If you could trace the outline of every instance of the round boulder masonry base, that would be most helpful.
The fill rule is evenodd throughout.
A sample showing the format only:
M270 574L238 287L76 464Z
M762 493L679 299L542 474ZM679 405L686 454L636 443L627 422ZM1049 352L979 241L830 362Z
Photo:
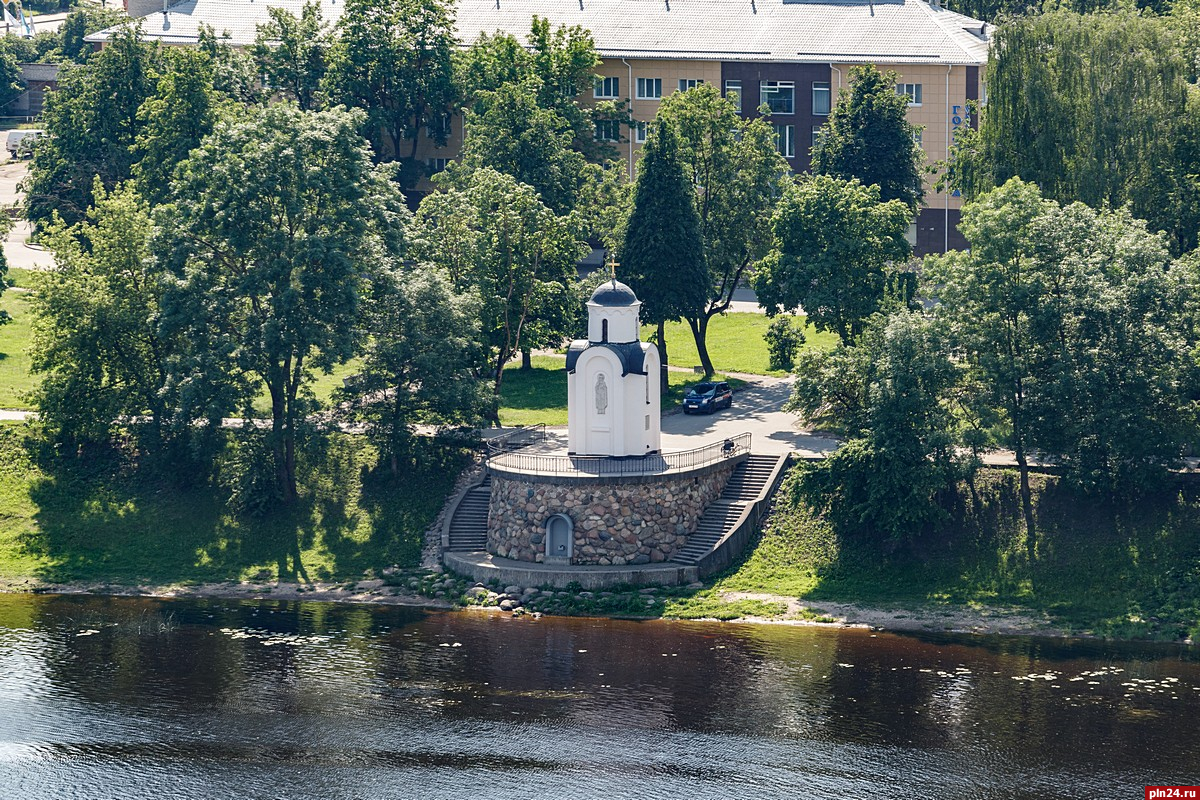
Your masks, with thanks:
M684 544L708 506L720 495L742 456L689 470L659 475L596 476L543 476L493 472L487 543L488 551L498 557L527 562L545 562L547 523L554 515L563 514L573 522L572 565L619 566L665 563Z

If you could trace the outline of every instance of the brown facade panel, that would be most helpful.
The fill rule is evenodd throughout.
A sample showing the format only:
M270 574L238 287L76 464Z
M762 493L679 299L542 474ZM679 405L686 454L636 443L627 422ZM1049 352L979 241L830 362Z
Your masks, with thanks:
M759 117L758 108L764 100L761 89L764 82L791 82L793 90L793 113L773 113L771 119L774 124L794 126L793 155L787 161L795 172L808 171L810 164L810 150L814 129L823 125L828 119L827 109L836 101L836 88L831 83L831 68L827 64L738 62L722 62L722 92L734 81L740 82L742 115L751 119ZM826 113L814 113L814 83L817 89L818 105L823 101L827 104L816 110L826 109Z
M952 250L968 249L968 242L957 229L962 215L959 209L924 208L919 211L916 222L916 243L913 254L920 256ZM947 222L950 229L947 235Z

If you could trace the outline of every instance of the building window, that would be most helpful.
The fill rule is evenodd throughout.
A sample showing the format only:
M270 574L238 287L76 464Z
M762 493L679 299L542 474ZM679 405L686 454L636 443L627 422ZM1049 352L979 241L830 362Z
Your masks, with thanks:
M773 127L775 132L777 149L780 154L786 158L793 158L795 155L795 144L794 140L795 130L795 125L788 125L774 124Z
M599 99L614 99L620 96L620 81L619 77L597 77L595 81L593 97Z
M814 115L829 115L831 108L831 91L829 82L812 82L812 103Z
M649 123L642 121L635 121L632 126L634 132L635 142L640 143L645 143L648 136Z
M788 81L761 81L760 86L760 98L762 103L767 105L772 114L794 114L794 82Z
M896 85L896 94L908 97L910 106L922 106L922 84L916 83L902 83Z
M436 139L440 137L449 137L452 132L452 116L449 112L438 117L432 118L427 126L427 133L430 138Z
M811 137L811 147L815 148L819 142L823 126L812 126Z
M922 147L923 143L922 139L923 129L918 127L913 130L912 136L914 143L917 147Z
M681 93L704 83L703 79L679 79L678 84L678 89Z
M725 80L725 96L733 102L738 113L742 113L742 85L740 80Z
M445 170L450 162L450 158L432 158L428 160L430 175L439 173Z
M662 78L637 78L636 99L660 99L662 96Z
M618 142L621 140L620 129L620 122L616 120L595 120L595 140L599 141L614 142Z

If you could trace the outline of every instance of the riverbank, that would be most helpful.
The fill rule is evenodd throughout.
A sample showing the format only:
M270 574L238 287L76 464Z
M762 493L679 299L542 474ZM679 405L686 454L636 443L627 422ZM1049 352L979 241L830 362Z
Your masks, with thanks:
M55 584L32 581L0 581L0 594L21 593L195 599L272 600L366 604L540 617L546 612L534 610L556 600L566 612L563 616L597 616L641 620L657 619L816 626L839 628L867 628L880 631L1059 637L1089 636L1054 624L1049 618L1033 616L1018 609L991 607L875 607L852 603L806 604L792 597L762 593L739 592L719 593L691 588L600 592L528 591L522 586L512 593L472 585L457 576L430 572L401 574L396 580L372 579L346 583L236 582L164 585L160 586L77 582Z

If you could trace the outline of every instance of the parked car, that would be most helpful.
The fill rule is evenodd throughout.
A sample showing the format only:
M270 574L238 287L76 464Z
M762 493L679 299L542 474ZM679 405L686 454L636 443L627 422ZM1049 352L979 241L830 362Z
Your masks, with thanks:
M711 413L721 408L730 408L732 404L732 397L733 393L727 382L705 382L696 385L687 393L683 400L683 410L685 414L695 412Z
M6 137L6 147L12 158L30 157L32 153L32 144L44 134L44 130L36 129L8 130Z

